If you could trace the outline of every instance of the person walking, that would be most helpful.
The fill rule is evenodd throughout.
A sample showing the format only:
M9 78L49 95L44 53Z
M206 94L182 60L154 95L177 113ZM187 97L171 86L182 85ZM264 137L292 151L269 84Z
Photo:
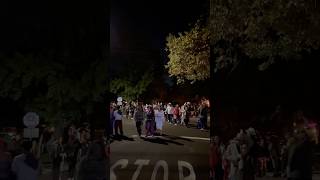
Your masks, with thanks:
M177 124L180 120L180 109L178 104L177 103L173 111L173 117L174 121L173 119L175 125L177 125Z
M143 108L141 105L137 105L139 106L137 107L135 112L134 113L134 119L136 122L136 126L139 137L141 137L142 133L142 128L141 128L143 124L143 122L145 118L145 111L144 113Z
M152 107L150 106L148 106L147 115L146 113L147 118L146 123L146 137L151 135L152 136L153 136L154 130L154 124L155 120L154 111Z
M163 108L162 110L158 105L155 110L155 117L156 129L160 131L160 135L162 135L163 124L165 120Z
M33 145L31 141L24 141L23 144L23 153L15 157L12 163L12 167L11 168L12 170L15 174L17 180L38 180L39 172L39 161L33 153L32 150Z
M115 134L116 136L120 135L118 133L118 128L120 131L121 136L123 136L123 132L122 119L122 111L120 110L120 106L117 106L116 109L113 114L115 119Z

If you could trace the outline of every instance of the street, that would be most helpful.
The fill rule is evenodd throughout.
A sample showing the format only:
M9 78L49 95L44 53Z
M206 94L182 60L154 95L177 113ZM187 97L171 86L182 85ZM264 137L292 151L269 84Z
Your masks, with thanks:
M165 123L164 128L164 136L147 137L149 138L141 137L143 138L138 137L134 120L130 119L123 120L124 134L126 138L112 142L111 147L111 162L110 166L111 180L119 180L128 179L137 180L176 179L208 179L209 175L209 163L208 159L209 153L209 131L201 131L195 127L195 120L192 121L192 127L188 128L178 125L176 126L171 124Z

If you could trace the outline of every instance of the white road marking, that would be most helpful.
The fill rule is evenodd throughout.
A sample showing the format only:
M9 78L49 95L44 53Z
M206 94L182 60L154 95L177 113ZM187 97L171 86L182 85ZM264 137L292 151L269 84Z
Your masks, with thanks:
M177 137L188 139L195 140L199 140L210 141L210 138L198 137L183 136L179 136ZM156 137L166 139L166 137L164 136L153 136L155 139ZM135 138L140 137L137 135L133 135L130 137ZM145 135L142 135L142 137L145 137ZM148 137L153 138L151 136Z
M194 137L184 136L180 136L178 137L189 139L197 140L201 140L210 141L210 138L198 137Z
M179 180L196 180L196 176L192 165L189 163L185 161L178 161L179 176ZM184 178L183 172L183 168L187 168L188 169L190 173L189 176L185 177Z
M138 177L141 171L142 167L142 166L147 165L149 164L150 160L145 160L137 159L135 163L133 164L138 165L138 167L134 174L133 173L132 180L136 180Z
M128 163L128 159L121 159L117 161L110 169L110 178L111 180L115 180L117 179L115 174L114 172L114 168L120 165L122 169L126 167L127 167Z
M161 165L163 168L164 172L163 176L164 180L168 180L168 165L166 161L162 160L158 161L152 173L152 175L151 180L156 180L156 177L158 170L160 167Z
M196 180L196 176L192 165L188 162L179 160L178 163L179 176L179 180ZM154 170L153 169L151 180L155 180L157 175L157 173L160 167L163 167L164 175L164 180L168 180L169 178L169 171L167 162L163 160L159 160L156 164ZM115 174L114 169L119 166L122 170L128 166L129 160L127 159L121 159L116 162L113 165L110 169L110 179L113 180L117 180L117 178ZM140 174L141 170L144 165L149 165L150 160L141 159L137 159L134 164L138 165L137 169L133 175L131 180L137 180L137 179ZM183 169L187 169L190 173L186 176L184 176L183 171Z

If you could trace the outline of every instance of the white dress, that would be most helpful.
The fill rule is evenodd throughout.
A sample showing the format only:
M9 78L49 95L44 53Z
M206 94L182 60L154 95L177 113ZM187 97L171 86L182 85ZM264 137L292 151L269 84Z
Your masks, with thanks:
M164 119L164 111L160 110L161 111L155 110L155 114L156 128L162 130Z

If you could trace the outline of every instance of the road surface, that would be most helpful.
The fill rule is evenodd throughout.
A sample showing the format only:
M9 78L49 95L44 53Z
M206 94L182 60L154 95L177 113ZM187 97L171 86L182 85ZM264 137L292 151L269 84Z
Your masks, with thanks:
M177 125L177 126L165 123L164 128L164 136L147 137L149 138L141 137L143 138L138 137L134 122L131 118L123 120L125 138L121 140L116 140L111 143L111 162L110 166L111 180L144 180L173 179L177 180L189 178L189 180L197 179L202 180L208 179L209 175L209 163L208 159L209 153L209 131L202 131L193 127L187 128L184 126ZM195 125L194 121L191 122Z

